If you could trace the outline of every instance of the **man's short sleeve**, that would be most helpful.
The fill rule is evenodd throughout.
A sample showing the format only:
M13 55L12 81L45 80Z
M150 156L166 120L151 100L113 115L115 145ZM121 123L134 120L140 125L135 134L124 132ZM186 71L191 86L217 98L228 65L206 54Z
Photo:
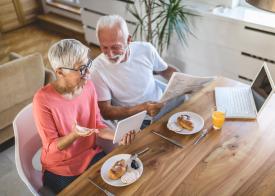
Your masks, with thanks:
M168 67L167 63L162 59L155 48L152 44L150 44L150 48L152 53L153 61L153 70L159 72L159 71L163 71L167 69Z
M95 70L93 70L91 74L91 80L92 80L95 87L98 99L98 101L106 101L111 100L112 96L111 98L111 93L109 88L102 78L101 77L99 73Z

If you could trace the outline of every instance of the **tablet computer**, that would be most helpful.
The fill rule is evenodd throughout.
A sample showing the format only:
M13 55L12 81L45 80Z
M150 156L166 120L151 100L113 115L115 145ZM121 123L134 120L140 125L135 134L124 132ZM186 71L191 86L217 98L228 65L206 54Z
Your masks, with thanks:
M133 130L138 131L139 131L143 121L145 117L147 112L145 110L134 115L122 120L117 123L115 134L113 141L114 145L115 143L119 143L125 134Z

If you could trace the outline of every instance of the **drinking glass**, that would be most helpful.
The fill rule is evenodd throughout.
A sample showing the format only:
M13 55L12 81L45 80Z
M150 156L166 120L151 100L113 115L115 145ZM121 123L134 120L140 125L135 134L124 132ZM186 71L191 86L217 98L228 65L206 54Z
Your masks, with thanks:
M212 113L212 119L213 127L215 130L219 130L221 129L223 125L225 120L226 110L222 107L220 107L214 106Z

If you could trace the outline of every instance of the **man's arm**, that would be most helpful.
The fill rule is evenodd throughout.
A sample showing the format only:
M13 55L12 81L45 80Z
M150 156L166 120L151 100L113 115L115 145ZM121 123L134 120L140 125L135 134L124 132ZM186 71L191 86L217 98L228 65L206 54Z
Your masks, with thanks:
M99 101L98 103L100 110L101 113L104 119L109 120L120 120L126 118L135 114L142 111L146 110L149 115L151 116L155 116L160 110L164 103L152 102L146 102L132 107L128 107L114 106L112 105L110 100L106 101Z
M154 74L159 74L160 75L169 81L169 80L171 77L173 73L173 72L177 72L178 71L174 68L170 66L169 65L167 69L163 71L157 72L154 71Z
M109 120L120 120L126 118L144 110L146 110L146 105L145 103L137 105L132 107L128 107L114 106L112 105L110 100L106 101L99 101L98 103L100 110L101 113L104 119Z

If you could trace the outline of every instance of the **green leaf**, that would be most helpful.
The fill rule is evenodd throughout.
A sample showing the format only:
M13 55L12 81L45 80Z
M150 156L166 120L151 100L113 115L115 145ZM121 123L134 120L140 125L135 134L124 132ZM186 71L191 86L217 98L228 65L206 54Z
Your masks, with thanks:
M191 31L189 26L188 17L198 16L198 14L191 13L182 5L181 0L136 0L134 5L132 9L128 8L129 11L134 17L137 21L137 25L134 32L135 36L139 31L141 38L144 34L151 43L156 46L161 55L165 47L168 48L175 32L179 40L182 45L187 45L187 35L195 36ZM136 5L138 3L143 10L138 9ZM142 13L142 10L145 11L145 13Z

